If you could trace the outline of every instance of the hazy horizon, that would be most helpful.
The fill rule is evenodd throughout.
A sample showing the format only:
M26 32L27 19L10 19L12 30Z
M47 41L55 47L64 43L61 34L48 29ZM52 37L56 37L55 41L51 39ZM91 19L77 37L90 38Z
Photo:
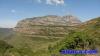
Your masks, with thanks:
M79 20L80 20L84 22L85 21L87 21L96 17L100 17L100 0L8 0L10 1L6 0L0 0L0 27L5 28L12 28L16 26L17 22L23 19L28 18L40 16L49 15L58 15L62 16L66 15L71 14L79 18Z

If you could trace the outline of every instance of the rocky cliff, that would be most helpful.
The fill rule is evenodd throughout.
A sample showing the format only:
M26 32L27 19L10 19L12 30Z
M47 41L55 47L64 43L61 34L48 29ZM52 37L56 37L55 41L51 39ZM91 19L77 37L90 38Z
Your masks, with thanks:
M51 15L47 15L49 16L44 16L40 17L28 18L20 21L20 23L19 21L17 25L14 29L14 31L20 32L25 34L36 35L49 36L47 35L52 36L50 35L55 36L55 35L58 36L64 36L62 35L66 34L67 29L66 31L66 29L70 28L69 29L72 27L77 25L81 23L80 19L79 21L77 17L71 15L65 16L61 16Z

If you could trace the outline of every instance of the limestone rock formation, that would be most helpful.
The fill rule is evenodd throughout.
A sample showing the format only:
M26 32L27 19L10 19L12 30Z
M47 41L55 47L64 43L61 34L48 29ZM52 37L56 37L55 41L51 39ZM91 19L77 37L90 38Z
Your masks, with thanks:
M22 20L19 22L18 23L16 27L14 28L14 32L15 31L27 34L40 35L44 36L49 35L55 36L56 34L56 37L58 33L58 36L62 36L64 33L65 35L67 30L66 29L77 25L81 23L80 19L79 21L77 17L71 15L65 16L61 16L51 15L47 15L49 16L45 16L39 17L29 18Z

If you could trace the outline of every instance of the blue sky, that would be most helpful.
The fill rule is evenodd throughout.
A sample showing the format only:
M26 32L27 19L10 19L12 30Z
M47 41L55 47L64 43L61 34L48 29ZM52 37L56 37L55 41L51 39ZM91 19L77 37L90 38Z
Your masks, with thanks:
M81 21L86 21L96 17L99 17L100 15L100 0L0 0L0 27L4 27L8 28L7 27L11 28L16 26L17 22L25 18L30 18L36 16L52 15L58 15L62 16L66 15L71 14L78 17Z

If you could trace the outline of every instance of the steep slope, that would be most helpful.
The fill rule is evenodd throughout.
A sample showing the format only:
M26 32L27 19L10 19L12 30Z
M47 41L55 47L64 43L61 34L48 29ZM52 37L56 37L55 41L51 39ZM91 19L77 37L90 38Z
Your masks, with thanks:
M28 34L37 36L41 37L42 36L47 36L52 37L50 36L59 37L57 36L62 37L65 35L66 35L67 30L65 29L68 29L75 28L73 27L81 23L80 19L79 21L77 17L70 15L66 16L62 16L61 18L61 16L49 15L48 16L38 17L30 18L23 20L19 22L18 23L14 30L18 32L19 32L23 33L27 35L27 34L30 35Z

